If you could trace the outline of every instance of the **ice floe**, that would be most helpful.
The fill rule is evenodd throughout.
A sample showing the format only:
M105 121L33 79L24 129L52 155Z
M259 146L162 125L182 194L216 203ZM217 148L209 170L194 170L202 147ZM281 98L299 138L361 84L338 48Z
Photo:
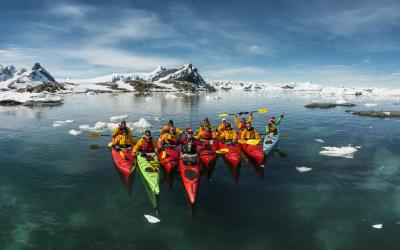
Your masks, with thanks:
M145 97L145 101L148 102L152 101L153 98L151 97Z
M68 131L69 134L75 136L76 136L82 133L82 131L74 130L76 129L72 129Z
M116 123L111 123L99 121L100 122L96 122L92 128L91 126L84 124L86 125L80 125L79 128L80 130L85 131L98 131L109 130L111 131L118 127L118 124ZM131 127L128 122L127 125L129 127Z
M381 229L383 226L383 224L376 224L371 226L376 229Z
M114 116L110 117L110 121L120 121L127 118L129 116L125 114L124 115Z
M4 92L0 92L0 102L14 102L17 104L23 104L27 105L37 103L59 103L63 101L63 98L57 95L46 92L45 91L40 93L33 93L25 92L21 93L13 91L6 91Z
M317 138L313 140L320 143L322 143L326 142L322 139Z
M357 152L357 148L350 145L346 146L338 147L322 147L323 150L319 152L322 155L335 157L354 158L354 154Z
M369 107L367 108L377 106L377 104L375 103L365 103L364 106Z
M157 223L161 221L157 218L153 216L149 215L144 215L144 216L147 220L149 223L154 223L152 224Z
M72 120L65 120L63 121L54 121L53 123L53 127L60 127L67 123L71 123L74 121Z
M55 127L61 127L63 125L58 123L53 123L53 127L57 128Z
M347 103L346 100L342 99L339 99L338 101L337 99L335 103L338 104L342 104Z
M144 118L140 118L138 122L136 122L132 123L132 126L136 128L149 128L153 126Z
M312 168L311 167L301 166L296 166L296 170L300 172L307 172L312 170Z

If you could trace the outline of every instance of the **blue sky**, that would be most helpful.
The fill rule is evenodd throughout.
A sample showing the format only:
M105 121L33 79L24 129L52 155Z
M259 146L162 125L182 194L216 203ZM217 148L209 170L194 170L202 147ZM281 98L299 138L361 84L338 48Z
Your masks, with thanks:
M199 72L208 80L216 79L276 82L297 81L311 81L319 84L351 86L378 86L395 87L400 86L400 1L307 1L208 1L181 0L155 1L144 0L130 1L100 1L0 0L0 64L30 67L35 62L39 62L57 77L86 78L116 72L150 71L160 65L169 67L191 62L199 68Z

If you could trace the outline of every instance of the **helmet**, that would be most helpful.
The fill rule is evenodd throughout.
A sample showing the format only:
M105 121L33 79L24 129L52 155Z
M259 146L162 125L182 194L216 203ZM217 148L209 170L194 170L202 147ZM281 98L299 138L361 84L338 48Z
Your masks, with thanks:
M148 135L146 134L151 135L151 131L149 130L145 130L144 134L146 135Z
M206 116L206 119L205 117L203 121L205 122L209 122L209 120Z
M173 120L169 120L168 124L171 125L173 125Z
M222 122L224 122L225 121L226 123L226 118L222 118Z

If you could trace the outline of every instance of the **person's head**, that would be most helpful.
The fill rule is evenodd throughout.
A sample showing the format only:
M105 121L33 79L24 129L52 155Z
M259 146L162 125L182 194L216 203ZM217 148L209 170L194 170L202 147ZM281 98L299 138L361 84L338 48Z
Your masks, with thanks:
M226 124L226 129L229 130L233 130L233 128L231 124L229 123Z
M150 130L146 130L144 134L145 138L148 139L151 137L151 131Z
M224 117L222 120L222 123L226 125L227 123L226 119Z
M171 134L175 134L176 132L174 127L171 127L169 130L169 131Z
M186 129L186 134L188 138L192 138L193 136L193 129L189 127L189 128Z
M122 128L126 128L126 121L124 120L122 120L120 124L120 125Z
M247 121L245 120L247 119L243 118L241 119L242 123L245 123Z
M205 124L209 124L209 120L206 116L206 119L205 117L203 121Z
M169 120L168 125L173 126L174 125L173 120Z
M246 124L246 128L249 129L251 128L251 122L247 122Z

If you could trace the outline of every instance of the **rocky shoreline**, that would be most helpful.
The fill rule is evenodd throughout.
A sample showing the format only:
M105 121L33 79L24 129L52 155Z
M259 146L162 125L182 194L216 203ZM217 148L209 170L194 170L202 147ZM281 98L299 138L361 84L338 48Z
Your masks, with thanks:
M327 103L316 102L309 104L304 106L304 107L312 109L317 109L315 108L323 109L327 109L337 107L337 106L350 107L356 106L355 104L351 103Z
M373 117L384 118L389 118L400 117L400 111L372 111L374 110L368 111L360 111L350 110L346 110L346 112L347 112L354 115L363 116Z

